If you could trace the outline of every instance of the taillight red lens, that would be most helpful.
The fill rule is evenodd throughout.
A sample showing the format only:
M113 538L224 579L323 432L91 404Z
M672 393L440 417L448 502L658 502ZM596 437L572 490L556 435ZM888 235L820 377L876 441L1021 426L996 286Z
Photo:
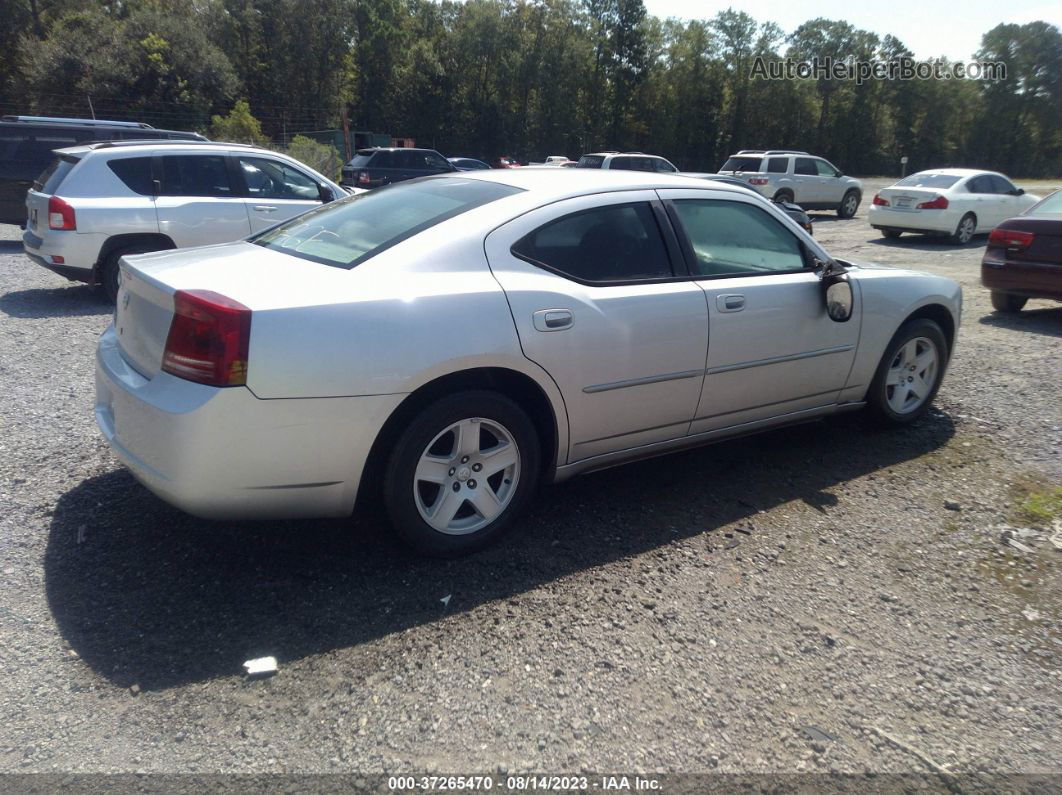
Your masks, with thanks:
M947 209L949 205L948 200L943 196L938 195L932 200L918 204L916 209Z
M76 217L74 208L62 199L56 196L50 196L48 204L48 209L49 229L61 231L76 231Z
M360 171L358 177L358 184L370 184L370 178L368 172L364 171Z
M192 381L215 386L232 386L246 384L251 315L251 310L239 302L214 292L205 290L177 291L174 297L174 312L163 356L162 371Z
M749 185L764 185L768 184L768 178L749 178Z
M877 194L873 197L872 204L875 206L884 206L886 207L891 206L889 201Z
M989 235L989 245L994 245L1014 249L1024 249L1029 247L1033 242L1035 237L1034 233L1022 231L999 228L994 228Z

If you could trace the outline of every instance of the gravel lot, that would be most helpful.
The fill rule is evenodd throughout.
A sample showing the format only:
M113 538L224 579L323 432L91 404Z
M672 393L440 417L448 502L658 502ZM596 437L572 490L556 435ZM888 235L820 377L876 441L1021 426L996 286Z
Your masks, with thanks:
M23 257L15 227L0 227L0 477L0 771L491 772L530 769L548 772L1062 772L1062 580L1057 552L1042 533L1020 537L1028 553L1001 542L1002 526L1028 527L1014 517L1022 488L1062 484L1062 306L1035 301L1017 318L995 316L977 278L984 237L962 248L916 237L887 242L868 227L863 209L852 222L816 215L815 234L837 256L911 266L955 277L967 290L959 345L933 413L913 430L870 431L860 416L847 416L598 473L545 489L527 518L504 544L469 560L444 562L410 559L373 515L353 522L209 523L188 517L155 499L120 467L98 435L92 417L94 344L112 312L96 291L53 276ZM280 674L262 681L242 677L242 662L268 653L279 658Z

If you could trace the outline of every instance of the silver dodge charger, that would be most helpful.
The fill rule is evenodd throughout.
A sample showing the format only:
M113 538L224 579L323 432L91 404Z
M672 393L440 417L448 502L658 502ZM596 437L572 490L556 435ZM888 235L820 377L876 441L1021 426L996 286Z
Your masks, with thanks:
M540 483L712 441L863 407L883 422L908 425L928 411L953 350L961 309L961 288L945 277L837 260L767 200L742 189L681 176L623 171L562 169L473 172L414 180L330 203L240 242L123 258L115 320L98 342L95 416L104 436L138 480L171 504L206 519L350 516L360 489L378 488L396 532L422 553L449 556L470 552L495 539L518 516Z

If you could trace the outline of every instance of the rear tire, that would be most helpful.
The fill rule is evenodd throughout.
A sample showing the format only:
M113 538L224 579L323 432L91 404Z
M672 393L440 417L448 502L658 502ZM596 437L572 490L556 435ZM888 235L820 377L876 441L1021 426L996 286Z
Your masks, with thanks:
M965 245L972 240L976 232L976 216L972 213L966 213L960 220L955 231L949 238L951 243L958 245Z
M540 474L540 444L536 428L522 408L506 396L490 391L464 391L441 399L423 409L398 439L385 471L383 498L391 523L402 540L417 552L428 556L449 558L469 554L495 541L511 524L535 491Z
M153 247L145 244L121 247L111 252L103 262L99 270L99 283L111 302L116 302L118 290L119 260L122 256L146 253L165 249Z
M900 230L888 229L882 229L882 234L885 238L892 239L896 239L900 238L902 233Z
M860 198L858 191L854 189L847 191L837 209L837 214L840 219L849 219L855 216L859 206Z
M916 422L927 412L940 386L948 359L948 348L945 336L937 323L925 317L905 322L897 331L887 347L868 390L866 398L868 409L873 419L882 425L901 426Z
M991 302L994 309L999 312L1006 313L1018 313L1023 309L1027 302L1028 298L996 291L991 291Z

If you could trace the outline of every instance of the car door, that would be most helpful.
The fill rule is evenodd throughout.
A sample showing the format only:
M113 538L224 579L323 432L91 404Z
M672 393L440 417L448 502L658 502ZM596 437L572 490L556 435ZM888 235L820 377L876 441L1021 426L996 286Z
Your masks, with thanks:
M668 246L661 227L662 212L653 191L642 190L593 195L558 202L525 214L492 232L484 243L490 267L507 294L524 354L548 372L563 393L570 427L569 462L684 436L700 396L708 337L707 311L704 292L682 272L681 255L672 239Z
M225 154L215 153L158 155L154 164L158 187L155 203L160 232L170 237L178 248L233 241L246 237L250 231L250 224L244 199L236 188Z
M969 179L966 184L966 194L963 198L962 206L957 206L957 215L964 215L967 209L977 215L977 232L985 232L993 229L997 222L993 220L999 216L1000 212L996 196L993 191L993 187L988 174L981 174Z
M821 202L820 180L815 158L807 157L794 157L793 183L794 199L795 203L811 205Z
M242 192L252 234L307 211L322 204L321 187L315 179L289 164L276 158L238 154L236 158L239 176L243 183Z
M993 194L995 210L991 224L993 228L1007 219L1019 214L1029 205L1022 195L1018 195L1015 187L1008 179L996 174L988 175Z
M690 432L695 434L831 405L845 386L855 357L860 325L859 297L850 321L838 323L827 316L823 289L813 267L813 254L798 232L774 210L749 199L722 193L684 190L660 190L678 230L689 268L706 295L709 319L709 345L703 389Z
M816 158L815 163L817 171L817 184L820 198L816 201L839 205L845 192L845 186L840 177L841 171L827 161Z

